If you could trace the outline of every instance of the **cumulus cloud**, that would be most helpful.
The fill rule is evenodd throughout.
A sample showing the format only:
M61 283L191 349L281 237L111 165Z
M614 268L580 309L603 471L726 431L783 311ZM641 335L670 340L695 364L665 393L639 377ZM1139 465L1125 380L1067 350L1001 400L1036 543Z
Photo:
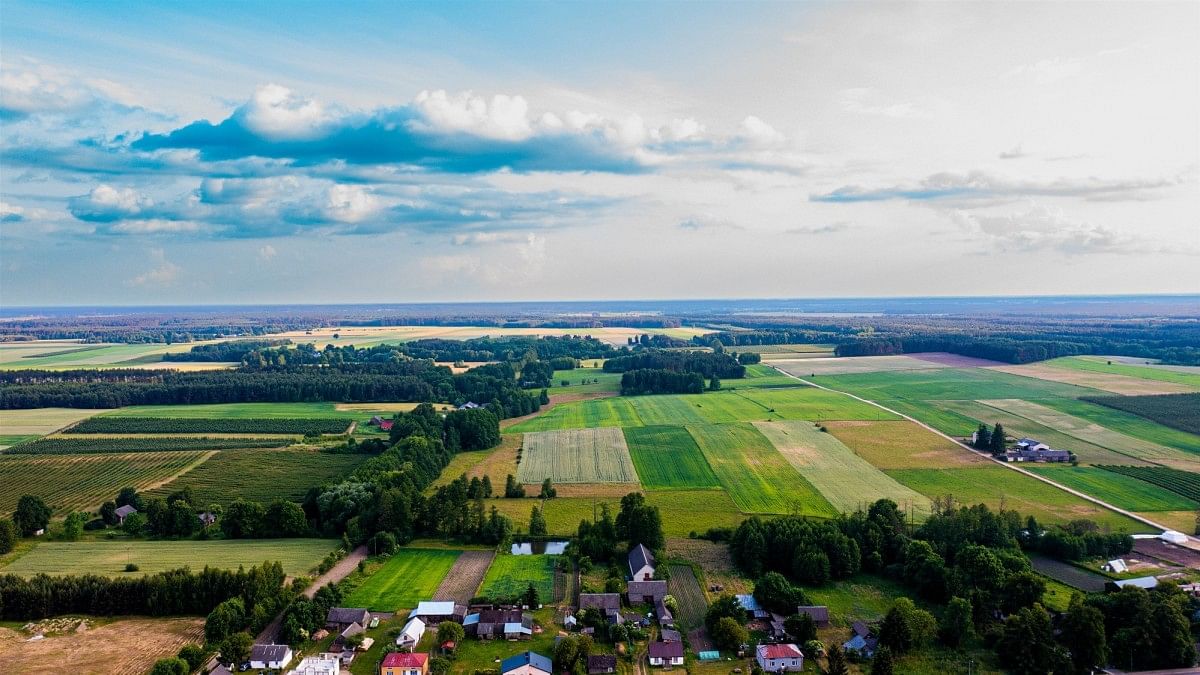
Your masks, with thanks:
M1061 210L1032 203L1022 211L999 214L979 213L963 210L950 211L951 218L967 232L984 238L988 251L997 249L1007 252L1023 252L1049 250L1068 255L1103 254L1141 254L1165 251L1160 247L1151 246L1141 239L1108 227L1072 219ZM1177 249L1171 252L1184 252Z
M785 140L785 136L773 127L756 116L747 116L740 125L740 137L753 145L775 145L781 143Z
M843 186L829 192L810 196L810 200L818 202L845 203L897 200L922 201L945 200L1001 200L1028 197L1076 197L1094 201L1143 200L1155 198L1162 190L1181 184L1182 178L1137 179L1063 178L1042 181L1013 179L978 171L963 174L946 172L931 175L914 184L871 188L854 185Z
M131 90L119 84L103 78L86 78L65 70L33 61L5 62L0 70L0 119L20 118L35 114L77 112L100 105L111 105L131 107L137 103Z
M25 208L0 200L0 222L18 222L24 219L25 215Z
M144 211L153 206L153 201L131 188L119 188L101 184L92 189L88 195L71 199L68 204L69 211L78 219L91 222L111 222L124 219L136 218L142 215Z
M161 249L151 249L149 256L152 267L146 271L128 280L126 284L130 286L164 286L173 284L177 281L182 269L177 265L166 259L165 252Z

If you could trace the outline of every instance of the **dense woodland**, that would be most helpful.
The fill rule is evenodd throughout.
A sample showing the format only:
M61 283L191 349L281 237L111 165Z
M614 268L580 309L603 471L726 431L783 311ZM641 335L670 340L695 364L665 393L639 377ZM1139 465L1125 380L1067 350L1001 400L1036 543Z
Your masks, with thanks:
M291 340L236 340L212 344L198 345L185 352L175 352L162 355L162 360L173 362L241 362L246 355L257 350L290 344Z

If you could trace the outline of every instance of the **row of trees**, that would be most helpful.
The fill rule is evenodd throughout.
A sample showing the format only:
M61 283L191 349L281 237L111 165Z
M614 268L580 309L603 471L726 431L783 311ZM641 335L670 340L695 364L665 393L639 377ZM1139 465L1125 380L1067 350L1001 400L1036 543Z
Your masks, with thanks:
M694 372L659 369L638 369L624 372L621 379L620 393L625 396L659 394L700 394L705 390L705 381L701 374Z
M741 378L745 376L745 367L733 356L726 353L694 351L671 351L652 349L636 352L629 355L612 357L605 361L602 369L606 372L623 372L648 369L695 373L706 379L715 376L719 378Z

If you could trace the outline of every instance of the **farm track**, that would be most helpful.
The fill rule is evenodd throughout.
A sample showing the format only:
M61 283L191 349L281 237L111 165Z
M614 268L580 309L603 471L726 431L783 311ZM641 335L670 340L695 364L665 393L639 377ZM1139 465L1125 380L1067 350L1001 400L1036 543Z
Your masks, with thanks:
M817 388L844 395L901 417L922 427L931 432L948 440L969 452L982 457L994 463L1035 479L1126 517L1161 530L1168 530L1169 528L1134 512L1119 508L1109 503L1065 486L1007 462L1003 462L983 453L980 453L950 436L916 419L874 401L843 391L824 386L789 373L785 373L799 381Z
M320 588L340 581L357 569L358 564L369 556L366 545L360 545L325 573L319 576L301 593L305 598L312 599ZM260 633L255 640L257 644L274 644L278 636L282 623L284 611L281 611Z
M476 594L488 569L492 563L495 556L495 551L487 550L467 550L461 554L440 584L432 599L445 601L450 600L460 604L467 604Z

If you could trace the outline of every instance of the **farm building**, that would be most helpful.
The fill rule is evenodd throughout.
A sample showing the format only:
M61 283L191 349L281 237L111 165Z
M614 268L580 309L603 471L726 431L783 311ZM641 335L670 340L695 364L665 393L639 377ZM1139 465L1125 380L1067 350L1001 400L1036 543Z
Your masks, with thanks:
M682 634L678 631L664 628L660 632L660 641L665 642L682 642Z
M830 626L829 611L827 606L799 606L797 609L797 614L806 615L812 618L817 627L823 628Z
M251 669L279 669L286 668L293 658L292 649L286 645L268 644L254 644L251 650L249 661Z
M394 420L384 420L380 422L379 427L382 431L389 431L393 428L394 424Z
M616 673L617 659L616 655L606 654L597 654L595 655L589 655L587 661L587 670L589 675L598 675L612 673Z
M667 582L662 580L655 581L632 581L627 584L627 597L631 605L642 604L651 604L667 595Z
M365 625L370 622L370 616L369 611L365 608L335 608L328 609L326 623L326 627L331 630L341 631L348 627L352 624Z
M215 514L206 511L198 515L198 519L204 529L205 528L209 527L217 522L217 517Z
M1103 570L1114 573L1123 573L1128 571L1128 567L1123 559L1114 559L1106 562L1102 567Z
M1162 533L1159 538L1166 542L1178 545L1182 545L1187 543L1188 537L1183 533L1171 530L1169 530Z
M765 672L772 673L799 671L803 670L804 655L796 644L783 644L759 645L756 649L756 662Z
M878 639L874 636L872 631L868 625L861 621L855 621L852 625L852 630L854 634L847 642L843 643L843 650L847 652L853 652L863 657L868 658L872 657L878 644Z
M423 636L427 625L420 618L412 618L407 621L400 633L396 638L396 645L401 649L410 651L414 649Z
M503 660L500 669L501 675L553 675L553 665L550 659L536 652L526 651Z
M467 634L482 640L498 639L529 639L532 635L532 617L518 609L489 609L468 615L464 618L463 625Z
M303 658L295 669L288 671L288 675L341 675L341 667L340 654L321 653L319 655Z
M362 635L365 631L365 625L356 622L351 624L342 630L332 644L338 646L344 645L352 637L356 635Z
M1114 586L1118 589L1129 587L1136 587L1149 590L1155 588L1159 582L1157 578L1153 576L1147 576L1109 582L1109 585Z
M1044 443L1030 438L1022 438L1017 443L1015 447L1006 451L1002 457L1008 462L1071 462L1071 452L1064 450L1054 450Z
M386 655L380 666L380 675L427 675L429 668L427 654L394 652Z
M469 401L458 407L459 410L468 410L480 408L484 406L473 402Z
M423 601L418 603L418 607L409 614L409 618L420 618L427 625L436 624L445 621L451 621L462 624L466 615L466 606L458 605L451 601Z
M654 578L655 570L655 560L653 555L643 544L639 544L631 549L628 555L628 564L630 572L630 578L635 581L648 581Z
M123 524L127 517L138 512L137 509L130 505L125 505L117 508L115 511L115 515L119 524Z
M684 649L682 644L677 642L651 642L648 646L649 663L653 666L665 667L668 666L680 666L684 664Z
M580 593L579 598L579 608L581 612L587 609L596 609L606 616L610 623L617 624L624 622L619 610L621 603L619 593Z
M771 618L770 613L760 606L756 598L750 594L739 594L735 596L741 608L754 618L757 619L767 620Z
M370 419L368 423L369 426L380 426L383 421L384 421L382 417L378 415L373 415Z

